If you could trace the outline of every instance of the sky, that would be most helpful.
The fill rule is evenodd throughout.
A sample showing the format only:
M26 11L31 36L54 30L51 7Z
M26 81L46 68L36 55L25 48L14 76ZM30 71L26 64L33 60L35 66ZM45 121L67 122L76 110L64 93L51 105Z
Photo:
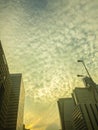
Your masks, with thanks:
M77 60L80 59L84 60L94 81L98 83L98 36L98 0L51 0L0 0L0 37L5 53L9 67L10 73L22 73L25 90L25 101L24 118L24 122L27 128L31 130L58 130L61 128L60 123L57 102L58 99L64 97L70 97L73 89L76 87L84 87L80 77L79 79L76 74L80 74L87 75L84 69L80 63L77 63Z

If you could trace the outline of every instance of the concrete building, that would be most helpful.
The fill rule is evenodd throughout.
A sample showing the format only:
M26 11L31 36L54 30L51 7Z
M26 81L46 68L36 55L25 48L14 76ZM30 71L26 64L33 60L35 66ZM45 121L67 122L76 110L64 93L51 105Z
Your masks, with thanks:
M87 103L85 104L83 103L76 105L73 112L72 113L72 124L74 129L77 130L81 130L79 129L84 130L97 130L98 128L98 104L94 103L89 103L91 104Z
M74 106L75 106L72 98L62 98L58 100L58 105L60 116L61 122L62 130L72 130L72 114Z
M20 74L12 74L10 75L12 83L12 87L10 97L8 109L8 112L6 122L6 130L23 130L23 120L24 104L24 91L22 79L22 75Z
M3 49L1 45L1 41L0 44L0 129L5 127L6 126L6 122L8 107L9 99L11 88L11 81L9 72L6 59L4 53Z
M58 105L60 116L62 130L97 130L98 128L98 94L97 89L98 91L97 85L91 83L93 81L91 81L89 87L81 88L76 88L74 89L72 94L72 98L68 99L70 98L59 99L58 101ZM93 85L95 86L92 86Z
M78 128L80 129L82 128L84 130L97 130L98 128L98 117L95 115L98 115L98 104L97 99L98 101L98 94L95 87L95 91L93 87L88 87L90 88L77 88L74 90L72 96L73 94L73 99L75 103L75 107L73 112L72 115L73 127L78 130ZM76 115L80 114L79 115L79 116ZM80 125L79 123L80 121ZM79 127L80 126L82 127Z
M23 122L24 106L24 88L22 80L22 74L9 74L9 70L8 67L4 53L3 49L0 42L0 130L23 130Z

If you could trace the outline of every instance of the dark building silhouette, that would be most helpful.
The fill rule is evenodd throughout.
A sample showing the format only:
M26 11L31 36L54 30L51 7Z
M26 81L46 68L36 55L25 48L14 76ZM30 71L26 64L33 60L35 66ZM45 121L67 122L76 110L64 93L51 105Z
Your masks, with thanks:
M11 88L11 80L9 74L10 76L9 72L6 59L4 54L3 49L1 45L1 41L0 43L0 127L3 128L6 126L6 120L7 116L8 106L9 99Z
M58 101L58 105L60 117L62 130L98 130L98 88L96 84L93 81L91 77L84 77L83 80L85 84L85 88L76 88L74 89L72 94L72 98L67 98L59 99Z
M1 45L1 41L0 43L0 130L23 130L23 120L24 104L24 89L22 79L22 74L10 74L9 71L7 63L2 46Z

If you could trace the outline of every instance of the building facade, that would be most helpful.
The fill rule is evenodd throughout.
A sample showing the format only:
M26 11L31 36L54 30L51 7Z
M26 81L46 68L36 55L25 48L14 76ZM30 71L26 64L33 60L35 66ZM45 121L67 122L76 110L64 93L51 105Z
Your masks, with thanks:
M20 74L11 74L10 77L11 77L12 85L13 86L11 90L10 99L8 109L8 113L6 121L6 130L23 130L23 120L24 104L24 89L22 79L22 75Z
M72 130L72 113L74 106L75 106L72 98L62 98L58 100L58 105L60 116L61 122L62 130Z
M4 53L1 43L0 41L0 130L23 130L23 122L24 106L24 88L22 78L22 74L10 74L9 71L6 59Z
M8 107L9 99L11 88L11 81L9 72L7 63L4 53L1 43L0 41L0 129L4 128L6 126L6 122Z
M94 103L89 103L91 104L87 103L85 104L84 103L76 105L73 112L72 113L72 124L75 129L76 130L80 130L78 129L85 130L97 130L98 128L98 104Z
M98 93L97 89L98 91L97 85L92 86L93 84L89 84L89 87L81 88L76 88L74 89L72 95L72 99L71 97L69 101L69 98L59 99L58 101L58 105L60 117L62 130L97 130L98 128ZM89 82L91 83L93 81Z

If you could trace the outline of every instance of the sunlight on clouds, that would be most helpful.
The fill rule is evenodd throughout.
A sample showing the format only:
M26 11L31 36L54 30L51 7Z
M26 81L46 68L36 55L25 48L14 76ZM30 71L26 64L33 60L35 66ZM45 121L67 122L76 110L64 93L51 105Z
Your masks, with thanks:
M27 108L27 111L25 115L26 122L24 123L26 123L26 127L32 129L30 128L35 129L41 129L41 130L45 129L48 125L57 122L55 123L59 124L59 114L57 113L58 111L56 104L52 103L48 104L50 103L42 103L44 102L39 103L35 103L35 106L34 103L33 101L31 107L33 104L32 111L31 108L29 112ZM46 116L47 114L47 118Z
M83 85L82 80L75 75L82 74L86 75L85 71L81 64L77 63L77 59L82 59L85 61L90 73L96 82L98 82L98 46L98 0L77 0L73 1L63 0L42 0L40 3L40 0L20 0L8 1L4 0L0 2L0 29L0 38L2 42L5 52L9 66L10 72L20 72L23 74L23 78L25 89L26 98L25 105L25 111L24 120L27 127L32 129L45 130L54 129L58 127L59 121L56 101L61 97L70 97L72 90L76 87L82 87Z

